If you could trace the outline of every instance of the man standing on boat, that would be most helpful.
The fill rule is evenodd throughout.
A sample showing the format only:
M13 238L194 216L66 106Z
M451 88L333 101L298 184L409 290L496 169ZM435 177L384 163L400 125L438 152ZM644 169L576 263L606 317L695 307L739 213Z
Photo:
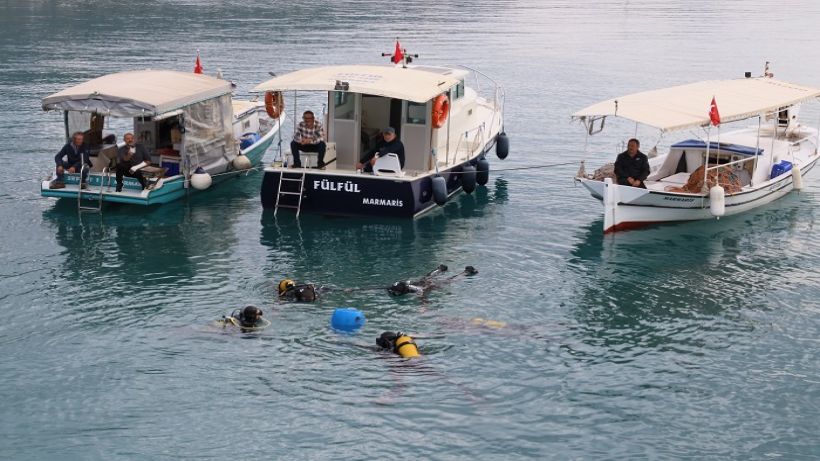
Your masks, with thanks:
M326 144L323 137L323 127L321 122L316 121L313 111L305 111L303 114L303 121L299 123L293 139L290 145L293 158L293 167L301 167L301 163L299 151L317 153L318 168L325 168L324 157L326 149Z
M134 134L130 133L126 133L123 138L125 145L119 148L117 154L116 179L116 192L121 192L123 185L123 176L127 176L136 178L144 190L146 187L146 181L139 169L132 170L132 168L143 163L147 164L145 166L150 165L150 157L142 144L135 144Z
M650 170L648 159L646 155L639 151L640 142L637 139L633 138L628 141L627 150L618 155L614 167L614 171L617 178L618 184L632 187L645 188L644 180L649 176Z
M366 152L364 156L357 165L357 169L361 169L365 172L372 172L376 159L381 156L391 153L397 154L401 168L404 169L405 159L405 153L403 143L399 140L393 127L388 127L383 132L383 141L378 143L377 145Z
M72 136L72 142L67 143L59 152L55 157L56 167L56 180L51 186L52 189L65 188L64 173L66 170L71 173L75 173L81 171L84 162L89 168L93 165L90 160L88 148L84 143L84 134L81 132L75 132ZM81 181L81 188L87 188L85 183L89 170L85 169ZM66 160L62 160L65 156Z

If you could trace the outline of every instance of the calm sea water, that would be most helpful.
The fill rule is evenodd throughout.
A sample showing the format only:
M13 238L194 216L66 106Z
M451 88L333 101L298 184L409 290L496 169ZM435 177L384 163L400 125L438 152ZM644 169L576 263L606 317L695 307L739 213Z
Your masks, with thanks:
M6 317L0 325L0 459L405 459L820 459L820 310L819 175L808 176L805 191L742 217L601 236L601 206L571 183L576 166L494 173L488 186L414 222L281 216L261 212L258 174L182 202L144 211L110 205L103 214L78 216L74 204L40 198L38 188L61 144L61 116L40 111L39 99L71 84L109 72L146 68L191 69L198 48L208 74L220 67L242 95L269 75L327 63L378 63L397 37L426 64L470 64L497 78L507 87L507 128L512 144L511 157L495 169L584 159L583 129L569 122L569 113L594 101L624 93L697 80L759 74L766 59L782 79L820 86L819 4L809 1L627 1L327 2L9 1L0 3L0 309ZM428 299L392 299L380 290L329 293L317 305L276 305L274 282L286 277L343 287L376 287L425 273L437 265L476 266L481 273L433 293ZM213 331L212 321L250 302L262 306L274 325L260 335L228 335ZM391 328L415 333L425 358L408 364L372 349L376 335ZM360 335L340 337L327 327L334 306L355 306L366 312L369 321ZM630 128L609 131L589 144L604 164ZM506 329L483 328L471 324L474 317L507 322ZM657 142L656 133L640 133L645 145Z

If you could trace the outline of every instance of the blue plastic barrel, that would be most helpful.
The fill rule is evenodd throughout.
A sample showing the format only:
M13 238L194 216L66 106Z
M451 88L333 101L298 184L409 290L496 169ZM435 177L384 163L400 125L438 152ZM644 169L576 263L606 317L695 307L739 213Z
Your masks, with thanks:
M332 328L338 331L351 333L359 330L366 323L365 315L360 311L354 308L336 308L333 313L330 323Z
M258 134L253 132L249 132L242 135L240 139L240 149L244 150L252 145L258 141L262 137Z

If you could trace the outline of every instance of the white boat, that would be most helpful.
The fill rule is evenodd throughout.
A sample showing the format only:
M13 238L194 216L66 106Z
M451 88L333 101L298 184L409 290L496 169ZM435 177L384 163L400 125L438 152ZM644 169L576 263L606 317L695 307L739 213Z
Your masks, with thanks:
M65 172L64 187L56 186L56 173L41 183L41 196L77 199L80 209L99 210L103 201L143 205L166 203L180 198L191 192L203 189L258 165L279 129L283 117L269 118L262 103L231 99L232 84L228 81L200 74L165 70L142 70L105 75L55 93L42 100L43 110L63 110L65 126L64 140L70 140L71 132L84 132L84 142L89 148L92 166L87 171ZM116 192L115 170L117 143L126 132L133 132L139 144L143 145L150 156L153 167L143 168L149 185L144 189L135 178L125 176L122 191ZM81 176L88 173L86 189L81 188ZM121 133L112 132L111 125L120 123Z
M798 118L800 104L820 96L820 90L776 80L767 72L761 77L752 78L749 72L744 79L707 81L623 96L598 103L576 112L572 118L582 121L589 135L603 131L606 117L617 117L635 122L637 127L641 125L659 130L661 137L669 132L690 131L689 137L671 145L668 152L658 156L649 155L650 174L644 182L646 189L619 184L611 172L611 165L603 167L594 174L587 174L583 163L575 179L604 205L604 233L618 231L658 223L712 219L744 212L771 202L802 186L804 177L818 161L818 130L801 124ZM717 105L718 124L709 116L712 99ZM720 131L726 123L745 124L732 131Z
M394 65L346 65L309 68L282 75L260 84L254 89L277 101L292 94L293 120L301 120L303 110L312 109L324 124L327 146L324 169L317 169L313 154L302 152L303 161L300 168L292 168L292 157L288 150L284 158L265 168L261 193L263 206L277 210L282 207L329 215L415 217L445 202L462 189L469 193L478 185L486 184L489 172L489 163L485 156L495 145L499 158L507 157L508 142L503 130L503 88L480 72L465 68L410 65L407 52L403 52L404 58L393 56ZM401 167L395 155L387 154L377 159L372 174L357 171L357 164L368 147L379 141L381 129L393 127L405 150L405 166ZM297 102L318 100L305 92L320 92L319 103L327 103L327 113L320 113L317 108L304 103L297 109ZM476 87L468 86L468 82L484 82L488 96L482 96Z

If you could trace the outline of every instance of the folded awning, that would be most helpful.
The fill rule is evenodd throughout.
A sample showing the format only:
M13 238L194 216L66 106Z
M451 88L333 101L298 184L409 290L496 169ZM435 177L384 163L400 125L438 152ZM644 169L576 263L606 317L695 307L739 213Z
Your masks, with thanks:
M714 96L722 123L741 120L776 111L782 108L820 96L820 89L798 85L764 77L743 79L706 81L628 95L607 100L587 107L573 114L573 118L585 120L611 116L616 116L666 131L680 130L709 125L710 121L709 114L711 102Z

